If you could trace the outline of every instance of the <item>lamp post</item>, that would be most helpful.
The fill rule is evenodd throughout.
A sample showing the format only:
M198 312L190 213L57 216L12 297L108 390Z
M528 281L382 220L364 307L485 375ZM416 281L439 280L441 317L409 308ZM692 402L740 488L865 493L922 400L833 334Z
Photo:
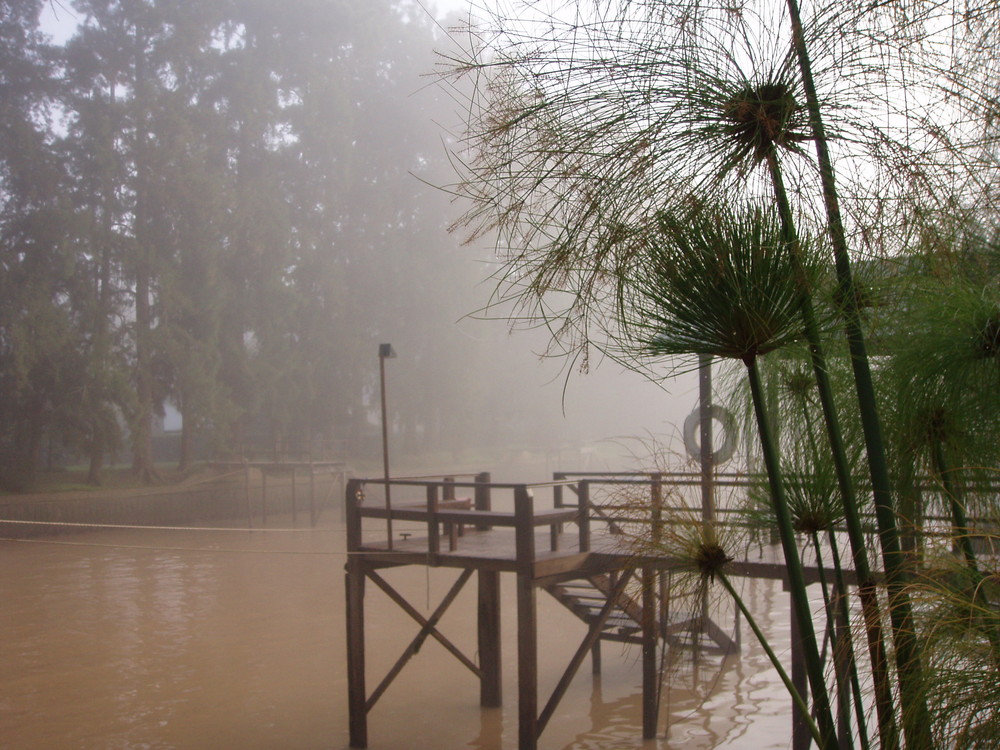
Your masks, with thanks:
M714 475L715 470L713 429L712 368L711 357L707 355L699 355L699 398L700 420L700 458L702 501L702 520L708 524L714 523L716 517L715 508Z
M388 550L393 548L391 509L390 486L389 482L390 476L388 450L388 424L386 400L385 363L386 358L397 358L391 343L379 344L379 358L381 405L381 419L384 477L385 505L387 513L386 521L387 531L387 540Z

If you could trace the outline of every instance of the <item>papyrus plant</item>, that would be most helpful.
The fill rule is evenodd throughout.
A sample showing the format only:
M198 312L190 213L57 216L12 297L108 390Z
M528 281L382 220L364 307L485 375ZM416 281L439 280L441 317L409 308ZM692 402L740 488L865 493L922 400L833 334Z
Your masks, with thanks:
M816 357L818 338L809 334L811 294L796 263L800 226L824 237L838 281L834 296L854 383L850 423L857 423L867 456L868 479L859 486L840 465L837 475L866 617L882 747L896 747L895 718L899 716L907 748L930 746L923 673L909 594L910 564L900 540L900 521L884 429L866 338L870 321L855 279L858 256L893 257L909 252L911 240L945 211L991 208L996 160L983 140L983 127L997 107L983 48L992 8L963 13L948 4L832 2L740 2L717 5L688 0L624 0L617 2L556 3L534 19L503 5L452 60L451 73L478 80L466 105L466 140L455 156L462 178L455 191L472 201L459 223L474 237L494 236L501 258L495 300L513 304L515 318L546 322L567 351L585 355L590 346L606 347L633 368L648 371L650 363L608 345L617 339L616 324L635 297L626 271L643 251L658 212L676 213L694 205L763 198L777 209L782 236L804 296L799 311L810 347L831 451L843 464L845 434L822 379L830 367ZM862 533L859 488L873 500L892 631L891 648L881 646L881 613ZM898 691L888 684L886 654L894 654Z
M792 248L785 238L776 214L765 205L754 203L719 208L698 206L681 214L661 213L645 236L645 248L622 273L631 296L623 305L625 336L653 356L692 357L703 355L743 363L751 393L761 449L767 475L771 502L789 577L794 617L800 630L821 748L835 748L837 743L825 676L780 463L780 454L768 412L759 363L760 357L803 338L801 310L807 297L810 269L802 247Z

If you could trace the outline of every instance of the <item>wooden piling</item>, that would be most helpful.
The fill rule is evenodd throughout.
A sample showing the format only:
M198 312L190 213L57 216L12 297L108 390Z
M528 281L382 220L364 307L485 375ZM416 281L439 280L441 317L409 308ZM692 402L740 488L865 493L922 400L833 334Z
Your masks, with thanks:
M537 750L538 679L536 590L530 576L520 571L517 575L518 665L518 724L519 750Z
M346 601L348 696L349 718L349 740L351 748L368 748L365 666L364 602L365 574L363 559L359 553L362 539L361 518L358 507L362 497L362 483L355 481L350 481L345 496L347 507L347 548L348 556L345 568L345 589Z
M659 674L657 662L657 652L658 634L657 630L656 575L653 567L645 566L641 570L642 628L642 709L643 739L655 739L658 720L658 688Z
M482 675L480 681L480 706L494 708L502 705L502 685L500 576L498 571L480 569L479 574L478 601L478 641L479 665Z
M532 525L533 497L524 485L516 487L514 496L515 510L516 557L518 564L516 579L517 590L518 652L518 722L519 750L537 750L538 730L538 670L536 590L533 579L534 545L534 529Z

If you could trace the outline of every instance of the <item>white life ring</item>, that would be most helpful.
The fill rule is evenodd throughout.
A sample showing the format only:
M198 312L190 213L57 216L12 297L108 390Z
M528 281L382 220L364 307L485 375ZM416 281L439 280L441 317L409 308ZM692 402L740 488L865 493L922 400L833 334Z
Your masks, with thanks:
M709 410L711 418L721 425L723 432L723 438L717 449L713 451L712 457L713 464L718 465L729 461L735 453L736 443L736 421L731 412L722 406L712 405ZM685 447L689 456L694 459L700 459L701 455L700 444L701 408L697 407L686 417L683 428L683 438Z

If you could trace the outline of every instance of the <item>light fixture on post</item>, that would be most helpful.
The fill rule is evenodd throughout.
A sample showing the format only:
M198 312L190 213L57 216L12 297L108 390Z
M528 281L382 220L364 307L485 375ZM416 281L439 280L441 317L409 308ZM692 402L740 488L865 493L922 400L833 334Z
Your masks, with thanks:
M388 453L388 424L386 398L385 360L389 358L396 358L396 353L390 343L379 344L380 389L381 397L381 419L384 477L385 506L387 512L386 521L388 550L393 548L391 509L389 458Z

